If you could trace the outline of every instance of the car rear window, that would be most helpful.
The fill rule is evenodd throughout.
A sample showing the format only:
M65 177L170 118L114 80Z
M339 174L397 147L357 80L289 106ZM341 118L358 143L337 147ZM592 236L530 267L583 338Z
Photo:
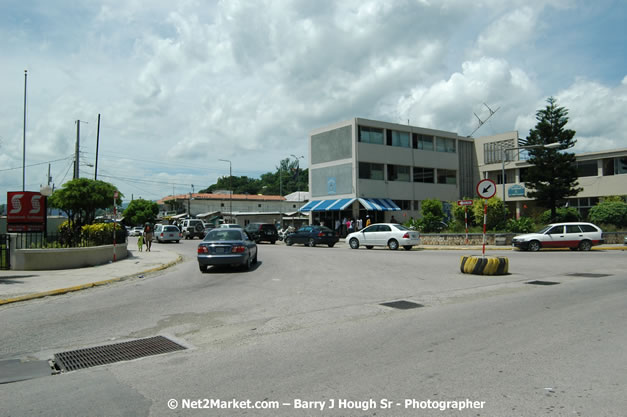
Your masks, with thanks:
M261 224L261 229L266 230L274 230L275 228L275 226L270 224L263 224L262 226Z
M166 226L164 229L164 231L169 232L179 232L179 229L175 226Z
M594 226L590 225L582 224L583 225L579 225L582 231L585 232L598 232L598 231Z
M231 230L227 229L217 230L214 229L208 233L204 240L205 241L227 241L242 240L242 235L240 231L236 230Z

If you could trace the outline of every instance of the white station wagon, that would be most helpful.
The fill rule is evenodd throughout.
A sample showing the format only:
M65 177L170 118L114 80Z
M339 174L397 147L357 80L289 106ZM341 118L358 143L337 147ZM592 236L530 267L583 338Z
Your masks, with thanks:
M543 248L563 248L567 247L573 250L589 251L592 246L604 243L602 230L597 226L591 223L573 222L566 223L560 223L550 224L538 232L515 236L512 241L512 245L523 250L537 251Z
M347 235L346 240L352 249L358 249L360 245L364 245L367 249L371 249L375 246L387 246L392 250L396 250L401 246L407 250L411 250L413 246L420 244L420 236L419 232L407 228L399 224L387 223L377 223L369 226L357 232Z

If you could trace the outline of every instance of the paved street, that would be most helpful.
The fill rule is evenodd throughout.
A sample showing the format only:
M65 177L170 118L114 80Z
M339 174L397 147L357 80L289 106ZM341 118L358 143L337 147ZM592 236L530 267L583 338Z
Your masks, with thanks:
M1 415L159 415L230 415L467 416L622 416L627 406L623 388L627 382L625 345L627 341L626 318L627 263L623 251L591 252L498 252L510 259L510 275L502 277L472 276L459 273L460 257L465 251L399 251L293 246L260 244L259 265L249 272L215 269L201 275L195 261L196 240L158 247L183 254L184 261L166 270L107 286L59 296L0 306L3 334L0 344L0 359L47 360L58 352L163 334L191 348L184 351L7 384L0 389ZM278 401L281 408L269 410L221 409L181 409L185 399ZM415 408L425 401L459 401L467 399L483 403L483 408L432 410ZM392 309L380 303L400 300L421 303L424 307L407 310ZM550 287L526 284L532 280L560 282ZM170 398L178 401L175 411L167 407ZM572 276L583 272L606 276ZM326 409L296 408L304 404ZM300 399L321 403L300 403Z

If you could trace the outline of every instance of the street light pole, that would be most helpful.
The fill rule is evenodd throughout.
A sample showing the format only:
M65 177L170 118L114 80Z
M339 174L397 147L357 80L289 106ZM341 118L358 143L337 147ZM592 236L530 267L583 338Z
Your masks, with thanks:
M23 165L22 169L23 173L23 193L25 190L25 159L26 149L25 151L26 143L26 110L27 98L26 100L27 94L27 69L24 72L25 79L24 80L24 107L23 130Z
M304 159L304 156L301 156L297 157L296 155L292 154L290 155L296 160L297 164L297 173L296 184L297 190L298 192L299 182L299 175L298 177L299 171L299 159ZM300 196L299 197L300 199Z
M226 162L230 163L229 164L229 186L230 190L229 199L229 215L231 222L232 220L232 197L233 193L232 184L232 164L230 160L223 159L219 159L219 161Z

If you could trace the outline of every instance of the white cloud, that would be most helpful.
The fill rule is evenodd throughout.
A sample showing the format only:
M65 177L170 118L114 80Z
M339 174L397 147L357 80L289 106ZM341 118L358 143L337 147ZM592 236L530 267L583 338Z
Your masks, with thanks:
M539 32L536 11L531 7L522 7L506 14L488 26L479 36L477 42L478 51L474 52L480 56L486 54L502 54L510 51L515 47L520 45L532 39L534 35Z

